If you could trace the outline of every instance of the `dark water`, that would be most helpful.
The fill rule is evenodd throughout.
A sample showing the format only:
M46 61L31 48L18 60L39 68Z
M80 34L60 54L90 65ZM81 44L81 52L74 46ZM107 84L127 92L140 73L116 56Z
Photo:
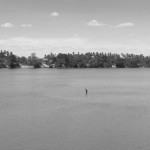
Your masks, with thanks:
M149 150L150 148L150 69L67 69L51 69L22 69L18 70L0 70L0 150ZM85 87L89 91L88 96L85 96Z

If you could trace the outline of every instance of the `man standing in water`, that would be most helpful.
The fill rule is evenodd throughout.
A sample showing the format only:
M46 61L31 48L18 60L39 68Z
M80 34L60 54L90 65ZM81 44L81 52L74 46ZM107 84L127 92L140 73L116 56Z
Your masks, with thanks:
M86 94L87 95L88 94L88 90L86 89L85 88Z

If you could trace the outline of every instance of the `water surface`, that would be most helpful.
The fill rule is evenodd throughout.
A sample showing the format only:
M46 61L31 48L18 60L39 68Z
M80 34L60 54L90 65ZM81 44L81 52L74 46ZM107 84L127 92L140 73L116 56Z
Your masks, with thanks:
M150 69L24 69L14 70L2 69L0 72L0 149L3 150L149 150L150 146L149 138L150 140ZM89 92L87 97L85 94L85 87Z

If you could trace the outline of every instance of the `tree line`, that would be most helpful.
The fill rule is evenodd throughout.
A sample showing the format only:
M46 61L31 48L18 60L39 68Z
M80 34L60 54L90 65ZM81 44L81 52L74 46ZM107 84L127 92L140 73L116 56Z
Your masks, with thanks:
M139 55L131 54L126 53L126 54L105 53L101 53L95 52L97 53L92 52L84 53L69 53L67 54L63 53L55 54L51 53L44 56L44 58L39 58L35 56L24 57L20 57L16 55L15 55L11 52L4 50L3 52L1 49L0 54L0 68L19 68L23 65L29 66L33 68L40 68L44 66L42 65L45 65L50 68L113 68L111 67L120 68L139 68L143 67L148 68L150 67L150 56L144 56L143 54Z
M135 68L146 67L150 67L150 56L139 55L129 54L128 53L124 54L105 53L101 53L95 52L97 53L91 52L83 54L84 53L80 53L74 54L76 53L68 54L60 53L57 55L55 55L52 53L45 55L44 59L45 59L47 64L51 67L55 66L57 68L97 68L110 68L114 67L119 68Z

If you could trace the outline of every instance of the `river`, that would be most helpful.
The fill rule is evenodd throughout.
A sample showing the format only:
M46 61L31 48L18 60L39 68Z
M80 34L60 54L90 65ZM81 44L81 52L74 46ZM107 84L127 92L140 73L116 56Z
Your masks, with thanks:
M14 70L4 69L0 69L0 149L3 150L149 150L150 146L149 138L150 140L150 69L146 69L141 69L18 69ZM85 89L88 89L88 96L85 95Z

